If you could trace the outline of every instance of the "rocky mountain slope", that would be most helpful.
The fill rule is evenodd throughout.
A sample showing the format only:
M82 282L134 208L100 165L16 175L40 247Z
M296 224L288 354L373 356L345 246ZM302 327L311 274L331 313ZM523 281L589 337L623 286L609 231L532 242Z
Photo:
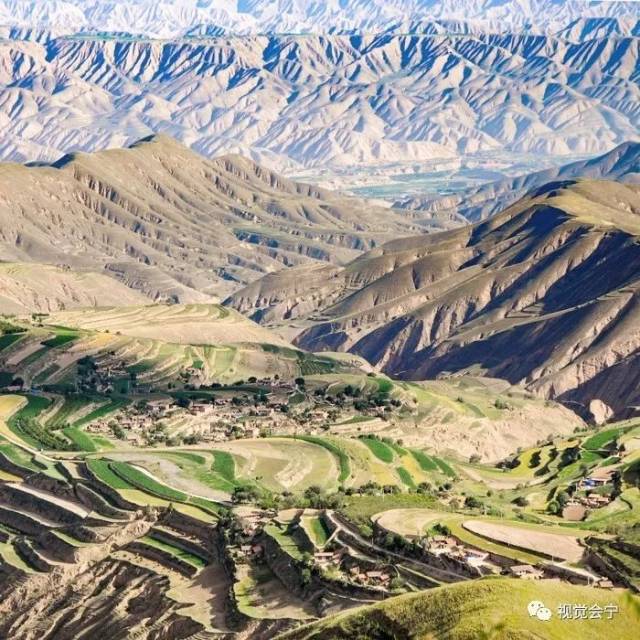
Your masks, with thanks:
M312 350L342 350L360 354L392 375L412 379L424 379L455 372L479 372L525 385L540 394L585 408L594 398L602 401L620 415L639 407L640 335L640 186L589 180L552 183L532 193L487 222L437 234L394 241L372 251L339 270L304 272L305 293L300 292L296 270L287 270L258 281L231 297L228 304L265 322L292 324L287 335L298 330L297 345Z
M637 139L640 92L637 81L640 40L633 35L588 39L577 43L556 35L474 33L464 35L434 34L425 26L422 33L351 36L330 35L228 36L165 41L138 39L127 36L46 36L41 29L9 29L9 39L0 42L0 157L20 161L53 160L72 148L87 151L128 144L155 132L169 134L208 156L239 152L276 169L370 167L393 163L410 164L484 151L563 155L602 153L625 141Z
M208 161L168 138L155 136L128 149L107 151L93 155L67 155L51 166L32 167L10 164L0 165L0 261L25 264L20 269L9 266L0 270L6 312L25 306L40 310L97 303L111 305L117 297L126 305L142 301L142 295L126 289L123 284L151 299L202 301L226 295L244 283L285 266L348 262L365 250L398 235L408 235L414 227L399 214L307 185L291 182L241 157L230 156ZM53 274L50 289L43 288L41 263L60 266L63 271ZM107 275L120 281L109 291ZM34 290L42 296L34 307ZM70 271L100 275L72 275Z
M527 27L554 29L558 23L566 24L581 18L603 18L618 19L637 17L638 13L632 2L588 0L572 0L560 2L552 0L435 0L357 0L350 2L331 0L320 3L310 3L303 0L253 0L233 2L222 0L162 0L154 2L147 0L121 0L117 1L89 0L4 0L0 4L0 15L4 21L30 26L36 24L58 27L107 31L129 31L157 37L176 37L197 28L226 30L236 33L303 33L333 30L340 31L379 31L409 23L440 19L480 22L486 27L502 30Z
M482 220L504 209L523 197L530 191L550 182L580 178L605 179L640 184L640 142L626 142L604 155L576 162L490 183L464 190L454 195L443 197L409 197L394 203L394 207L424 211L429 216L442 219L456 219L463 218L470 222Z

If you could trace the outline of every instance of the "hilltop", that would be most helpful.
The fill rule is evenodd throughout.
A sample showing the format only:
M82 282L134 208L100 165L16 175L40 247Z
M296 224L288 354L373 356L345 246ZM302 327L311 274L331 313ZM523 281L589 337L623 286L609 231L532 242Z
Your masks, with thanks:
M499 638L515 639L543 637L547 640L562 640L569 637L579 640L596 640L604 636L624 640L634 638L638 618L631 606L626 604L620 594L599 594L591 589L549 581L535 582L499 579L488 580L443 587L422 593L400 596L375 605L333 617L279 636L283 640L310 640L318 638L345 639L356 637L376 639L393 638L434 638L452 640L483 637L493 629ZM621 612L612 620L601 619L595 623L557 619L557 609L562 603L579 602L589 606L615 603ZM527 606L531 600L541 601L553 611L554 617L548 624L528 615Z
M47 27L67 32L79 29L88 31L121 32L133 31L150 37L217 36L227 33L246 35L256 33L299 33L395 31L402 32L450 27L451 24L502 31L527 27L533 30L557 30L562 24L568 35L580 34L581 28L587 33L600 32L607 28L613 34L632 30L638 15L636 9L621 1L555 2L551 0L535 0L525 3L509 0L497 3L486 0L442 0L435 2L420 0L357 0L347 5L337 0L330 0L318 6L309 6L304 1L260 0L238 3L184 1L177 4L166 0L156 2L127 0L106 6L94 0L4 0L0 5L0 15L6 15L5 24ZM599 29L592 27L591 22L604 23Z
M416 380L431 378L444 373L471 372L509 380L549 397L561 399L586 414L591 400L600 399L620 416L637 405L638 293L640 285L640 188L632 184L587 180L552 183L540 188L488 221L447 232L393 241L367 253L326 277L319 271L312 277L305 276L305 306L296 281L296 270L287 270L256 282L230 297L227 304L270 325L286 324L286 334L300 346L312 350L346 351L363 356L392 376Z

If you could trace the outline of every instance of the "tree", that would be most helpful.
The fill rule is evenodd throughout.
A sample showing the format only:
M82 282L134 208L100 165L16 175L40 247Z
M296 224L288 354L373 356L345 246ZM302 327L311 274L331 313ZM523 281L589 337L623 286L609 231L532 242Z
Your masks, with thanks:
M449 536L451 535L451 531L449 527L445 524L441 523L437 523L431 528L436 535Z
M478 498L474 496L467 496L464 502L464 506L469 509L478 509L484 506L482 502Z
M529 464L529 468L535 468L539 466L541 461L541 452L537 449L532 455Z
M396 576L391 580L390 585L390 589L393 591L401 590L404 586L404 582L401 578Z
M124 440L126 436L125 432L122 427L118 424L114 422L112 422L108 424L113 434L117 439Z
M431 492L432 490L432 485L428 482L422 482L418 484L417 488L417 492L420 494L427 494Z
M259 499L260 495L259 491L254 487L248 486L250 487L235 487L232 492L231 498L233 503L237 504L255 502Z
M581 455L581 451L579 446L575 446L566 448L562 451L560 465L559 463L559 468L565 467L575 462L580 459Z

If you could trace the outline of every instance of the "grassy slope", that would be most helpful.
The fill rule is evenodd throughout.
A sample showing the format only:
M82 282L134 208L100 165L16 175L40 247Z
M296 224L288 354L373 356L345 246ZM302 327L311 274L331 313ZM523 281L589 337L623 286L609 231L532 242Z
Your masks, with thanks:
M396 597L379 604L338 615L279 636L282 640L341 639L366 638L371 640L399 638L408 639L468 640L492 637L513 640L541 638L548 640L600 640L604 638L630 640L637 637L638 613L626 603L624 595L619 592L611 593L591 588L573 586L553 581L533 582L494 578L443 587L424 592ZM559 620L557 614L558 606L565 603L605 606L612 603L619 607L619 613L611 619L591 620ZM528 615L527 604L533 600L541 600L553 613L552 621L544 622Z

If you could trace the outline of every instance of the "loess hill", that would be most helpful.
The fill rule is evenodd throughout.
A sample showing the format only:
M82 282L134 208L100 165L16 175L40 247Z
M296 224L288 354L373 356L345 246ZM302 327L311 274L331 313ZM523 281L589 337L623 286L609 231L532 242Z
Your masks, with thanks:
M279 636L283 640L299 640L367 638L373 640L385 640L393 638L465 640L475 638L531 639L560 640L569 637L579 640L595 640L606 637L624 640L635 637L636 612L621 594L599 593L590 588L572 586L554 581L536 582L498 579L469 582L390 599L382 603L329 618ZM609 621L605 615L599 621L561 620L556 618L557 607L566 602L576 602L603 607L613 603L619 607L618 616ZM528 616L527 605L532 600L542 601L555 614L551 621L543 622Z
M401 214L304 184L292 182L237 155L208 160L167 137L155 135L128 148L90 154L69 154L50 166L0 165L0 260L10 264L27 263L20 276L0 270L4 307L12 311L35 304L41 311L90 303L112 304L115 295L124 295L126 303L138 303L144 294L146 299L201 303L225 295L260 276L288 266L323 263L342 264L386 240L415 232L416 227ZM52 275L55 287L43 300L37 283ZM51 274L42 264L84 273L84 277L61 273ZM111 292L105 276L120 281Z
M392 376L415 380L431 378L447 373L468 372L506 379L580 408L598 398L622 416L640 404L637 394L640 348L640 187L609 181L573 180L547 184L486 222L436 234L392 241L339 268L314 267L271 274L229 297L228 304L264 323L285 324L288 338L297 333L295 344L309 350L347 351L362 356Z

